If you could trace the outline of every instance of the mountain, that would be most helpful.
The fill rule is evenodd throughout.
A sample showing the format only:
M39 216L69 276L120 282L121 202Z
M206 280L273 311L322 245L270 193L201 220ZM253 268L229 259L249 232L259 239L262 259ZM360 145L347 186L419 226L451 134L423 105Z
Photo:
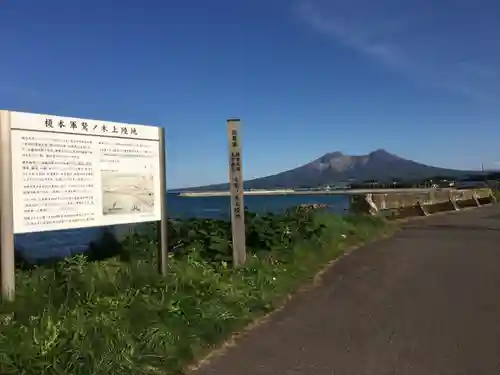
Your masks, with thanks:
M468 171L462 171L431 166L405 159L381 149L365 155L345 155L339 151L326 154L311 162L297 168L266 177L245 181L245 189L271 189L278 188L311 187L349 181L360 181L375 180L379 181L406 180L420 180L440 176L458 178L475 173ZM228 190L228 183L198 187L184 190L196 191L203 190Z

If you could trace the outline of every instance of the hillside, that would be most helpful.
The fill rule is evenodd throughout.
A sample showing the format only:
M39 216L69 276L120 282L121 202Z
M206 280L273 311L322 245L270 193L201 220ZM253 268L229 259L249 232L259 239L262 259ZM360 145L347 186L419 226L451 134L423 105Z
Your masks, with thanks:
M419 180L437 176L460 177L467 175L473 172L441 168L427 165L405 159L381 149L365 155L345 155L340 152L329 153L311 162L297 168L266 177L245 181L245 189L264 189L306 187L315 187L320 185L333 184L350 180L359 181L375 180L379 181L406 180ZM197 187L183 190L197 191L202 190L227 190L228 183Z

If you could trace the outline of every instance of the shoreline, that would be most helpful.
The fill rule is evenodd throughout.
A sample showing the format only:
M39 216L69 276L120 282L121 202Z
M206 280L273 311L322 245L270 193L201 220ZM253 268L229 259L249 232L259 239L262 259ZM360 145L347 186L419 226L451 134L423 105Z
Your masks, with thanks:
M243 195L248 196L253 195L257 196L261 195L265 196L272 195L360 195L374 193L407 193L426 192L436 190L454 190L450 188L443 188L439 189L433 188L388 188L386 189L347 189L325 190L318 191L316 190L295 190L291 189L269 190L252 190L244 191ZM202 192L180 192L178 196L187 198L206 197L230 196L230 192L226 191L206 191Z

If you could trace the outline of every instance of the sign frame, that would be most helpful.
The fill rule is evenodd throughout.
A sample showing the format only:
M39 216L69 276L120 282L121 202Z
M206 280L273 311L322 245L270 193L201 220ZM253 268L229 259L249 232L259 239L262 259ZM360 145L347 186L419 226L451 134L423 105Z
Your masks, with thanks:
M231 219L233 254L233 264L236 268L246 263L246 239L244 197L244 183L242 169L242 149L240 133L241 124L240 119L235 118L227 119L228 154L229 168L229 189L230 197Z
M2 299L6 301L13 301L15 297L15 259L13 218L14 214L13 202L12 173L11 125L10 120L11 115L9 111L1 110L0 113L0 206L0 253L1 287Z
M160 153L159 157L160 177L160 195L159 200L161 207L161 217L158 223L157 233L158 235L158 252L157 256L158 262L158 271L162 276L166 276L168 272L168 214L166 200L167 189L166 180L166 156L165 133L165 128L159 126L159 149Z
M14 215L14 234L44 231L103 226L155 221L161 219L159 165L160 151L158 127L114 122L16 112L10 112L11 153L20 156L12 159L12 180Z
M14 221L14 190L12 135L14 130L24 130L24 128L13 128L13 113L18 117L23 116L44 116L62 119L67 117L62 116L0 110L0 235L0 268L1 274L0 278L2 299L6 301L13 301L15 297L15 270ZM158 221L158 270L164 277L167 273L168 246L167 237L167 223L168 217L166 207L166 163L165 140L165 129L161 127L134 125L151 132L154 127L158 136L156 140L149 138L150 141L158 143L158 151L156 163L159 169L157 175L159 179L155 189L159 186L159 196L154 203L161 205L154 215L155 219L147 220L121 222L116 224L133 224ZM101 227L115 224L100 224L102 225L61 228L62 229L82 229L92 227ZM131 124L116 123L108 121L103 121L106 123L125 126L130 126ZM124 138L118 136L108 135L103 135L99 138ZM73 137L73 133L59 132L66 135L68 140ZM104 122L101 120L76 119L85 121ZM29 131L33 124L29 124L25 131ZM46 232L53 232L60 229L50 229ZM80 133L75 133L74 136L87 135ZM139 141L148 141L139 137ZM132 140L137 138L128 137Z

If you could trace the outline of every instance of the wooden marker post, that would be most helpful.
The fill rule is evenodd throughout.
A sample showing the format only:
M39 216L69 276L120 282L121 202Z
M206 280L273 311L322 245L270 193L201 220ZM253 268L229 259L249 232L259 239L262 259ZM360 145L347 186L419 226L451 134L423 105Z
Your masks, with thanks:
M227 124L229 152L229 188L231 203L232 243L233 241L233 264L235 267L243 265L246 261L246 238L244 216L244 192L242 168L242 148L239 134L240 130L240 119L228 119Z

